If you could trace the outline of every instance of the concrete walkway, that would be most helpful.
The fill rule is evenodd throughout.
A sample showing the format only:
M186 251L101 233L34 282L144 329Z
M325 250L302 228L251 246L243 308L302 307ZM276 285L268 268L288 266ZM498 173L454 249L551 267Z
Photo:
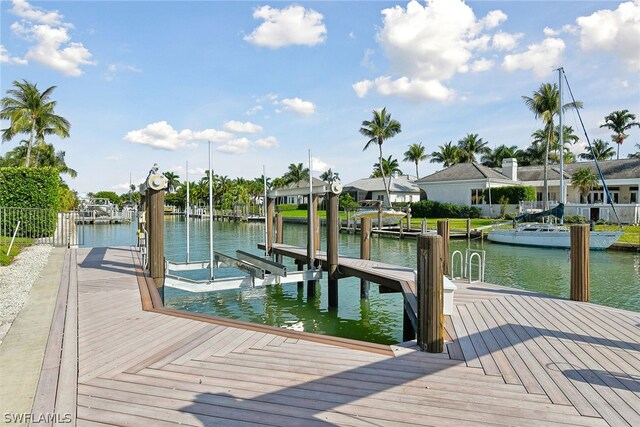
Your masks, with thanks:
M3 423L8 421L5 414L27 414L31 411L42 366L43 358L49 335L55 305L61 280L66 251L64 248L55 248L50 254L47 265L39 278L34 284L31 290L28 302L15 319L0 347L0 415ZM19 425L27 423L15 423Z

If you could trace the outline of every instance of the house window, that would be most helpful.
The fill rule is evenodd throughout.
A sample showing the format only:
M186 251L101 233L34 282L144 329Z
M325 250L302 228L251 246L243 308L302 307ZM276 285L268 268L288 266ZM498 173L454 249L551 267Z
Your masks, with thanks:
M636 191L634 191L630 193L630 203L634 204L637 203L638 197L638 192Z
M479 205L483 204L483 195L484 189L471 189L471 205Z
M378 195L377 198L377 200L382 201L384 201L384 195Z

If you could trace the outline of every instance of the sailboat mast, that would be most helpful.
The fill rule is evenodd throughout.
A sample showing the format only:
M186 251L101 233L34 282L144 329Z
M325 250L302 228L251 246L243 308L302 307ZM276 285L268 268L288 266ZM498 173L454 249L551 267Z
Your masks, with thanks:
M559 90L559 147L560 169L560 176L559 180L560 190L560 203L565 204L564 170L563 172L564 153L563 122L563 102L562 79L563 67L558 68ZM563 224L563 217L560 218L560 223Z
M190 225L189 221L190 217L190 191L189 174L188 161L186 161L186 178L187 182L186 197L186 210L185 214L186 228L186 258L187 264L190 260Z

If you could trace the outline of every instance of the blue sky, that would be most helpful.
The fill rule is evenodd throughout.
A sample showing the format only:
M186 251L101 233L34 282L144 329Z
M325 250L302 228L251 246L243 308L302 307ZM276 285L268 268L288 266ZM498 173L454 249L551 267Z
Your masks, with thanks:
M260 177L264 164L268 176L282 176L290 163L307 162L309 148L313 152L315 177L330 166L346 183L369 175L377 158L377 149L362 150L367 140L358 133L362 121L371 118L373 110L385 107L402 125L402 133L384 143L383 152L401 160L409 144L422 142L430 153L448 141L456 142L468 133L477 133L493 147L503 144L528 147L531 133L542 126L525 107L521 95L531 95L542 83L558 81L553 69L563 65L576 98L584 102L582 114L590 138L610 139L610 131L598 128L607 113L626 108L640 117L640 0L627 2L605 1L479 1L437 0L428 2L356 1L287 2L161 1L1 1L0 81L3 97L14 80L28 79L42 89L56 84L57 112L72 122L71 138L49 140L66 153L67 164L78 171L78 178L66 180L79 192L106 190L125 192L131 175L135 184L141 181L154 163L185 178L185 165L188 160L191 180L199 179L208 165L207 140L212 140L214 172L231 177ZM640 135L636 127L621 148L621 158L634 151ZM427 161L420 164L420 177L434 172L442 167ZM575 129L580 126L574 113L566 115L566 123ZM415 174L414 164L401 162L403 172ZM2 154L17 145L18 139L1 145Z

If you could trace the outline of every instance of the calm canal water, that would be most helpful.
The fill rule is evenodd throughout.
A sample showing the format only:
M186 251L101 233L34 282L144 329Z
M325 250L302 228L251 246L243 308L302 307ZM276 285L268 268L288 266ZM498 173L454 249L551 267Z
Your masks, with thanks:
M165 304L171 308L211 314L293 329L389 344L400 341L402 333L402 298L400 294L380 294L376 285L371 286L370 300L366 302L359 299L359 279L341 279L339 289L339 309L328 310L326 279L321 281L317 298L307 301L305 288L299 292L296 284L276 285L240 291L232 290L196 294L169 288L165 290ZM528 248L471 241L471 248L486 250L486 265L485 280L489 282L569 298L570 267L568 251L561 249ZM591 251L591 302L635 311L640 311L640 254L607 251ZM232 257L237 249L260 254L256 244L264 241L264 226L260 223L230 223L214 222L214 249ZM385 238L373 238L371 259L416 268L416 241ZM84 244L88 247L135 244L136 224L86 226ZM181 261L186 260L185 220L178 217L166 217L165 240L165 254L168 260ZM190 260L207 260L209 256L208 220L190 220L191 239ZM284 241L289 244L306 245L306 229L304 225L285 224ZM339 250L341 255L359 256L359 235L340 234ZM451 250L464 250L467 246L466 240L451 240ZM324 247L325 229L321 233Z

